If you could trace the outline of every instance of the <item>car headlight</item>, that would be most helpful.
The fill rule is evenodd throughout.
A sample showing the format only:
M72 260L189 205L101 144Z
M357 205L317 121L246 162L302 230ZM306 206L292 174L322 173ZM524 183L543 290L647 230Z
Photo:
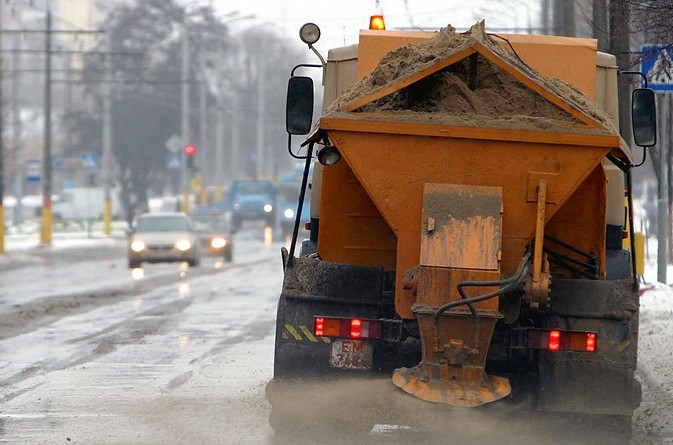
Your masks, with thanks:
M190 241L185 239L181 239L175 243L175 248L181 251L186 251L190 249L191 247L191 243Z
M139 252L143 251L146 247L145 243L143 241L139 240L134 240L131 244L131 250L135 252Z
M225 247L227 243L226 239L225 239L221 237L216 237L211 240L211 246L216 249L219 249Z
M273 206L270 204L265 204L263 208L266 213L270 213L273 209Z
M291 209L286 209L284 212L284 216L287 218L293 218L295 214L293 210Z

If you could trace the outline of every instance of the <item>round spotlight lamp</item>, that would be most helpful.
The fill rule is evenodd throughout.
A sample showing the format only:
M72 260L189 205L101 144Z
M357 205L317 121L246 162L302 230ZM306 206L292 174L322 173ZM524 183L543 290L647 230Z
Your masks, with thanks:
M333 146L328 145L322 148L317 154L318 160L322 165L329 166L333 165L337 163L341 160L341 156L338 150Z
M312 23L306 23L301 27L299 35L301 40L308 45L312 45L316 43L319 39L321 34L319 28L316 24Z

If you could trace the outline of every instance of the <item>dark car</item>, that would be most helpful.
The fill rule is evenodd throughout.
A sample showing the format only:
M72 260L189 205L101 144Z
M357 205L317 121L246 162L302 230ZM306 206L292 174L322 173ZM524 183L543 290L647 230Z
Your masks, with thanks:
M197 237L202 255L207 255L221 257L227 262L231 262L233 258L233 245L231 233L227 226L226 221L222 215L192 215L195 228L197 233Z
M261 220L265 222L267 226L273 226L276 218L276 188L272 182L268 181L241 181L235 183L230 187L228 195L230 205L232 224L234 229L239 228L243 220Z

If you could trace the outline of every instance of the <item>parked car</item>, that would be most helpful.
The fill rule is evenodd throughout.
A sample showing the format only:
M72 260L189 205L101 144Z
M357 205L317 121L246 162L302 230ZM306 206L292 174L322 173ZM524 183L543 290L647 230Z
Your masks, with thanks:
M229 190L229 200L231 212L232 224L234 229L239 228L243 220L263 220L267 226L273 226L276 218L276 188L272 182L268 181L242 181L233 183Z
M193 215L192 217L196 229L201 251L205 255L221 257L227 262L231 262L233 258L233 248L232 233L228 228L224 216L220 214L213 214L209 215Z
M173 262L184 261L188 262L190 267L198 266L200 260L197 233L189 216L181 212L165 212L161 213L146 213L139 215L134 224L128 242L128 260L129 268L137 268L144 262L154 263L159 262Z

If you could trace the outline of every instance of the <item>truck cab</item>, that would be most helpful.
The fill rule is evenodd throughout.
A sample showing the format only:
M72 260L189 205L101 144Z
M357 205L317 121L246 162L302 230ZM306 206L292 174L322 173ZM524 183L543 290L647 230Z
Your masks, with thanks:
M229 190L228 195L229 204L233 229L238 229L244 221L264 221L267 226L273 226L276 218L276 187L272 182L268 181L259 180L257 181L239 181L232 184Z

